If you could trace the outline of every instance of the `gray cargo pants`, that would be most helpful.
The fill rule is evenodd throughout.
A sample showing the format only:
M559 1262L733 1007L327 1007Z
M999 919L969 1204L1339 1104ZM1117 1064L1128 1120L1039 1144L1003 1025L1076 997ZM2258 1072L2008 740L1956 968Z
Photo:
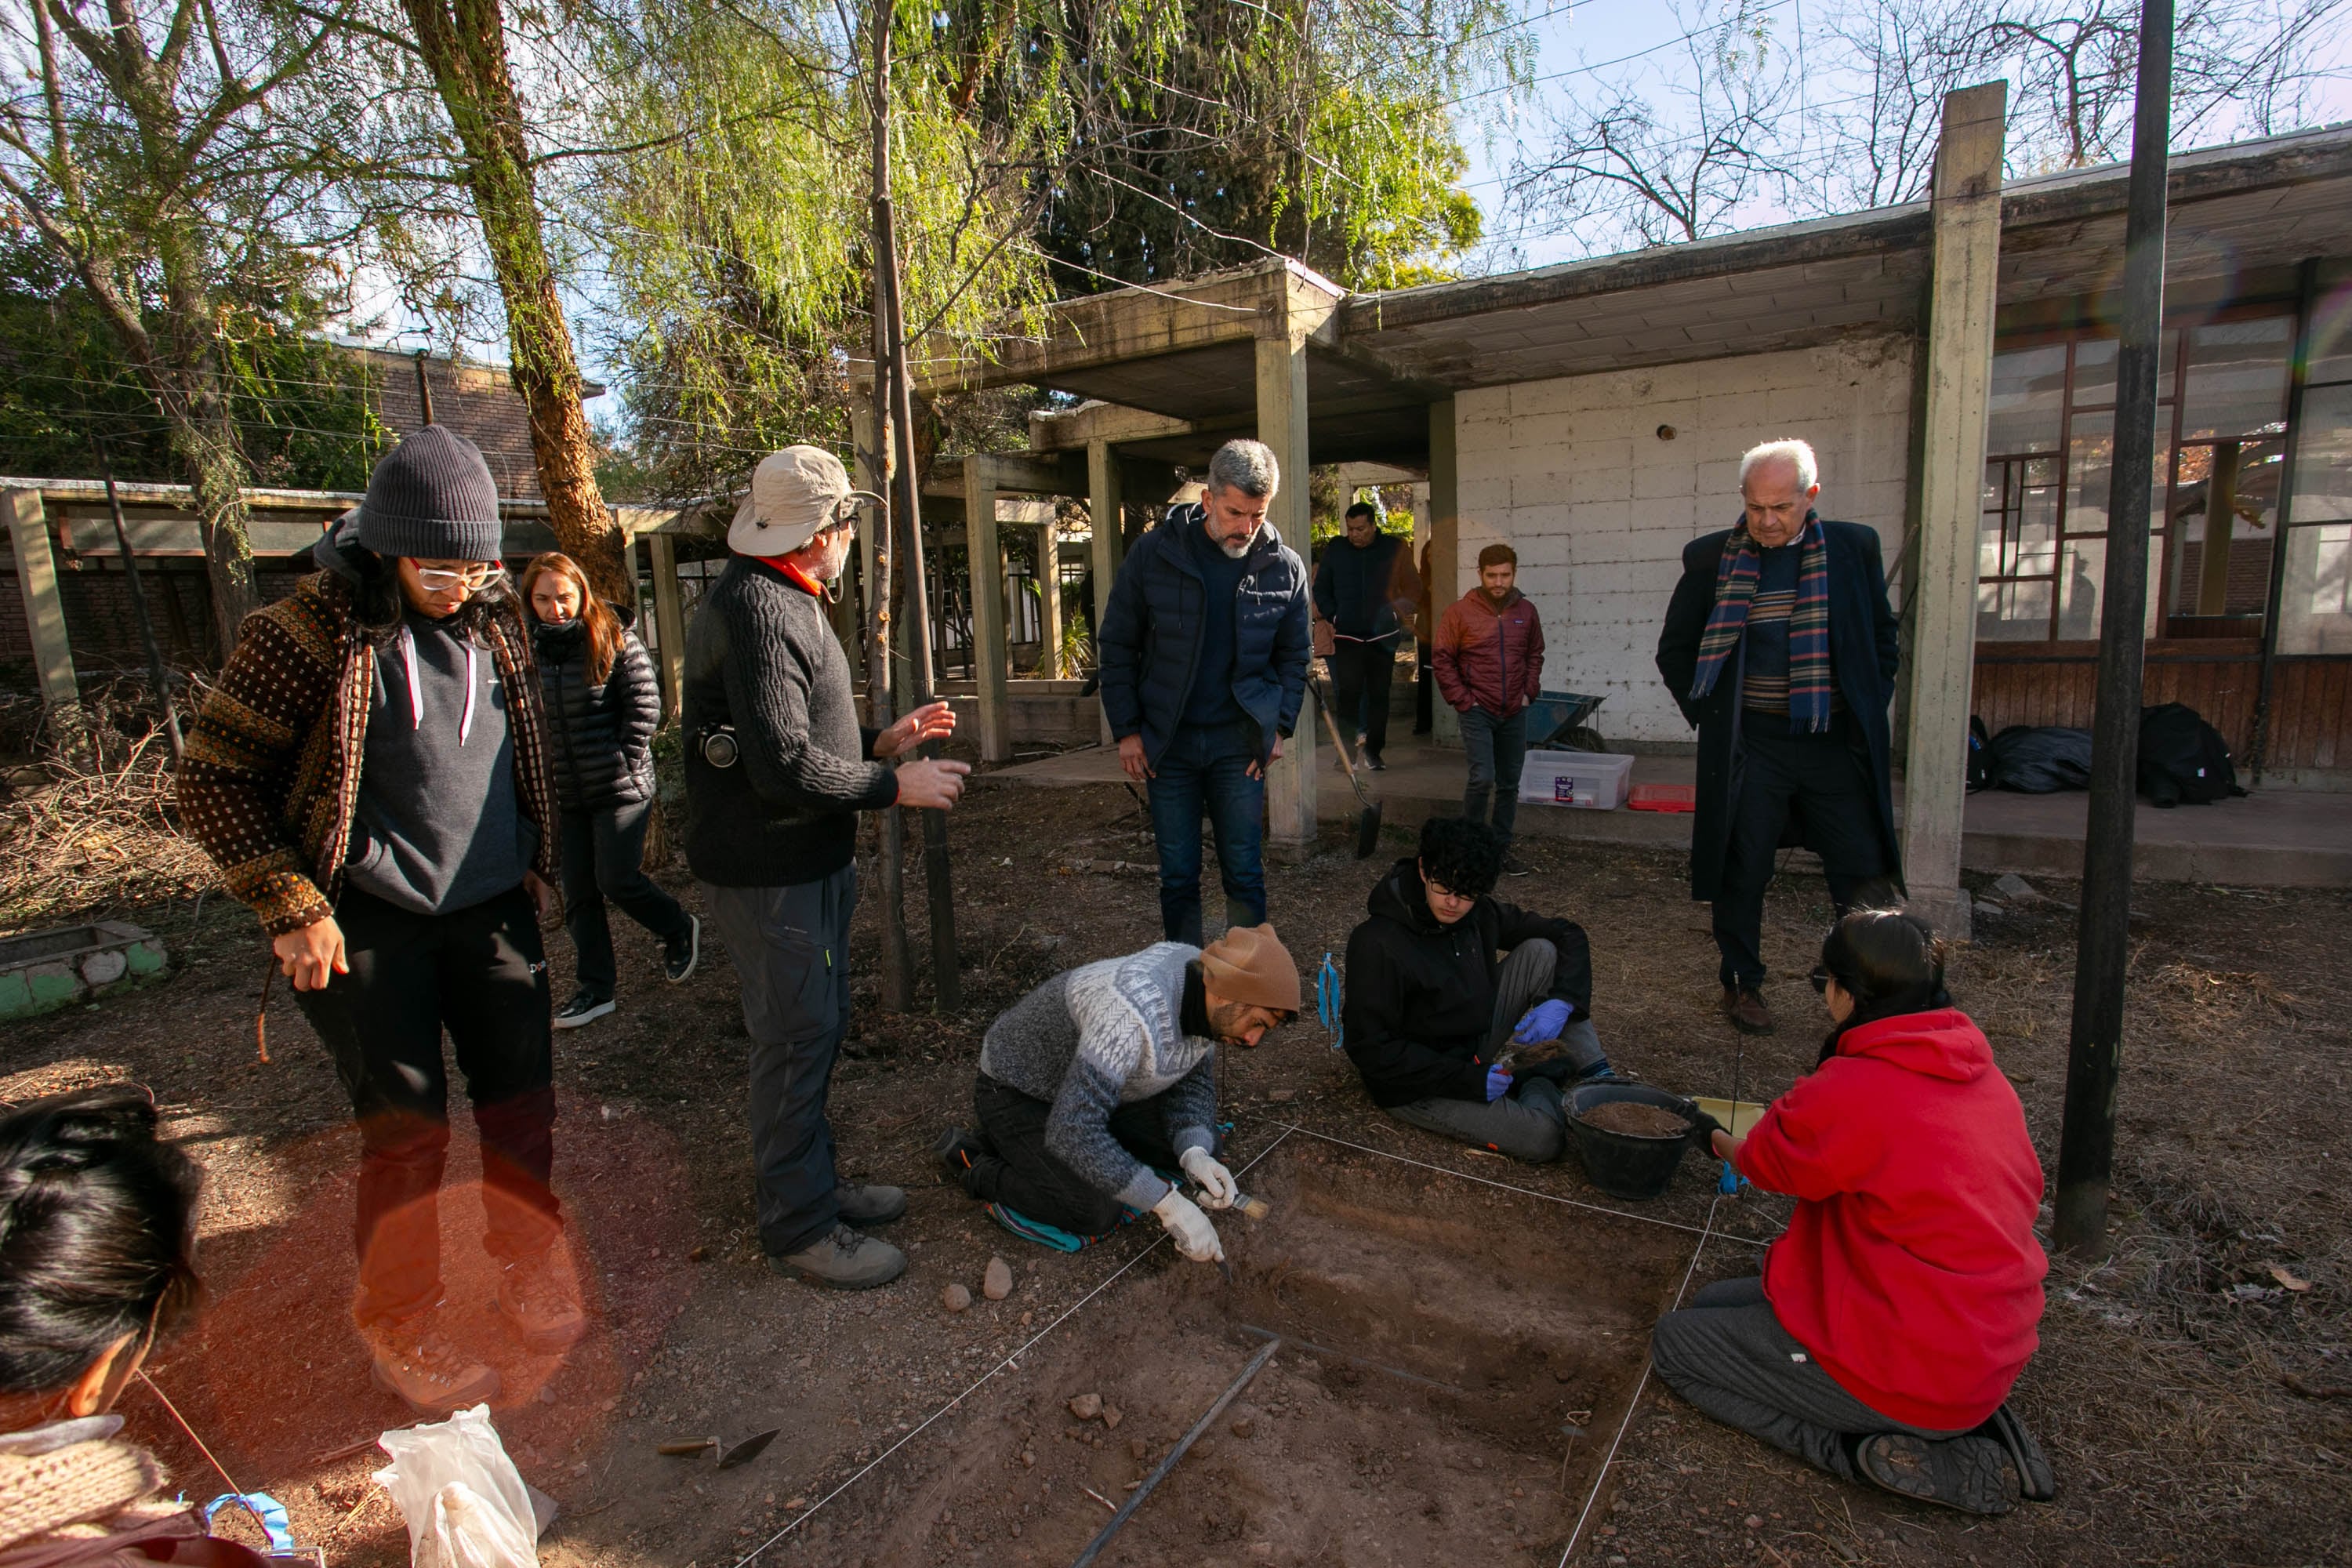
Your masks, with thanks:
M830 1235L838 1219L834 1140L826 1115L831 1076L850 1014L847 938L856 897L854 865L816 881L774 887L736 888L703 884L707 909L740 978L743 1015L750 1039L750 1110L758 1223L762 1248L772 1257L800 1251Z
M1566 1116L1561 1088L1548 1078L1521 1076L1505 1096L1489 1103L1434 1097L1389 1108L1388 1114L1404 1122L1451 1139L1533 1163L1548 1163L1559 1159L1566 1148ZM1558 962L1557 949L1549 940L1533 938L1511 951L1501 967L1486 1054L1489 1061L1509 1037L1525 1011L1548 994ZM1580 1076L1606 1058L1590 1017L1572 1022L1560 1035L1570 1076Z
M1901 1431L1936 1441L1960 1436L1963 1432L1914 1427L1874 1411L1845 1391L1780 1324L1763 1290L1760 1275L1716 1282L1699 1291L1689 1307L1666 1313L1655 1325L1652 1348L1653 1368L1677 1394L1707 1415L1845 1479L1855 1477L1847 1437Z

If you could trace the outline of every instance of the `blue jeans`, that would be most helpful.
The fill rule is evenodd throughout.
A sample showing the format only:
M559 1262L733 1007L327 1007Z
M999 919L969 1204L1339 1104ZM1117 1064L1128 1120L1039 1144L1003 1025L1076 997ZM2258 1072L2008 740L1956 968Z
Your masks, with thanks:
M1203 936L1201 881L1202 868L1202 820L1204 810L1215 839L1229 924L1262 925L1267 918L1263 864L1264 781L1246 773L1256 755L1255 726L1246 721L1228 727L1180 726L1157 763L1148 789L1150 813L1158 849L1164 939L1200 946Z
M1493 826L1507 839L1511 837L1516 819L1517 794L1525 761L1528 710L1523 708L1507 718L1499 718L1480 708L1474 707L1460 713L1460 731L1468 765L1463 816L1474 822L1487 823L1491 800Z

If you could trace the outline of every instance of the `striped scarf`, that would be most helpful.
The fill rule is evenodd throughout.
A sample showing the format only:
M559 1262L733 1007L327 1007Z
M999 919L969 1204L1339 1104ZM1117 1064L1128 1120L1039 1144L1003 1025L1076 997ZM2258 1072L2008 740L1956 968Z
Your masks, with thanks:
M1789 625L1790 715L1792 732L1826 731L1830 725L1833 681L1830 653L1828 575L1822 528L1815 514L1809 512L1800 536L1801 556L1797 595ZM1712 690L1744 632L1760 574L1760 550L1749 535L1744 521L1735 528L1721 557L1716 599L1702 637L1691 699L1703 699Z

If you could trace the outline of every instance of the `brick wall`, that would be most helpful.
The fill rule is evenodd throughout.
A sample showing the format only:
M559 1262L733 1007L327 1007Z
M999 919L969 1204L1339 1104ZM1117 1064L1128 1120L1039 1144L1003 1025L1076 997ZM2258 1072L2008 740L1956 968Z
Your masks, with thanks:
M480 446L503 498L541 500L526 405L513 388L505 368L454 362L444 356L430 356L425 362L436 420ZM395 435L405 436L423 425L414 355L373 349L352 350L373 368L378 416Z
M1685 365L1555 379L1461 393L1455 399L1460 517L1460 584L1475 584L1477 551L1497 540L1519 552L1518 585L1537 603L1545 622L1547 688L1606 695L1596 724L1612 740L1687 742L1692 734L1664 691L1653 665L1656 637L1688 540L1730 525L1738 516L1738 458L1760 441L1794 436L1812 442L1822 461L1822 515L1877 527L1893 571L1905 525L1912 342L1885 338ZM1674 426L1674 439L1659 438L1660 425Z

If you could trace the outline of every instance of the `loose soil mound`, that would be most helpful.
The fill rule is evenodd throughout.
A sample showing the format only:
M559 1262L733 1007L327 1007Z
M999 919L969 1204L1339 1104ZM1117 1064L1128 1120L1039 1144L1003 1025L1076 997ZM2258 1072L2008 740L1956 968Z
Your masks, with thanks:
M1580 1114L1578 1120L1589 1126L1609 1132L1644 1137L1673 1137L1686 1134L1690 1125L1683 1117L1663 1107L1622 1100L1605 1102Z

